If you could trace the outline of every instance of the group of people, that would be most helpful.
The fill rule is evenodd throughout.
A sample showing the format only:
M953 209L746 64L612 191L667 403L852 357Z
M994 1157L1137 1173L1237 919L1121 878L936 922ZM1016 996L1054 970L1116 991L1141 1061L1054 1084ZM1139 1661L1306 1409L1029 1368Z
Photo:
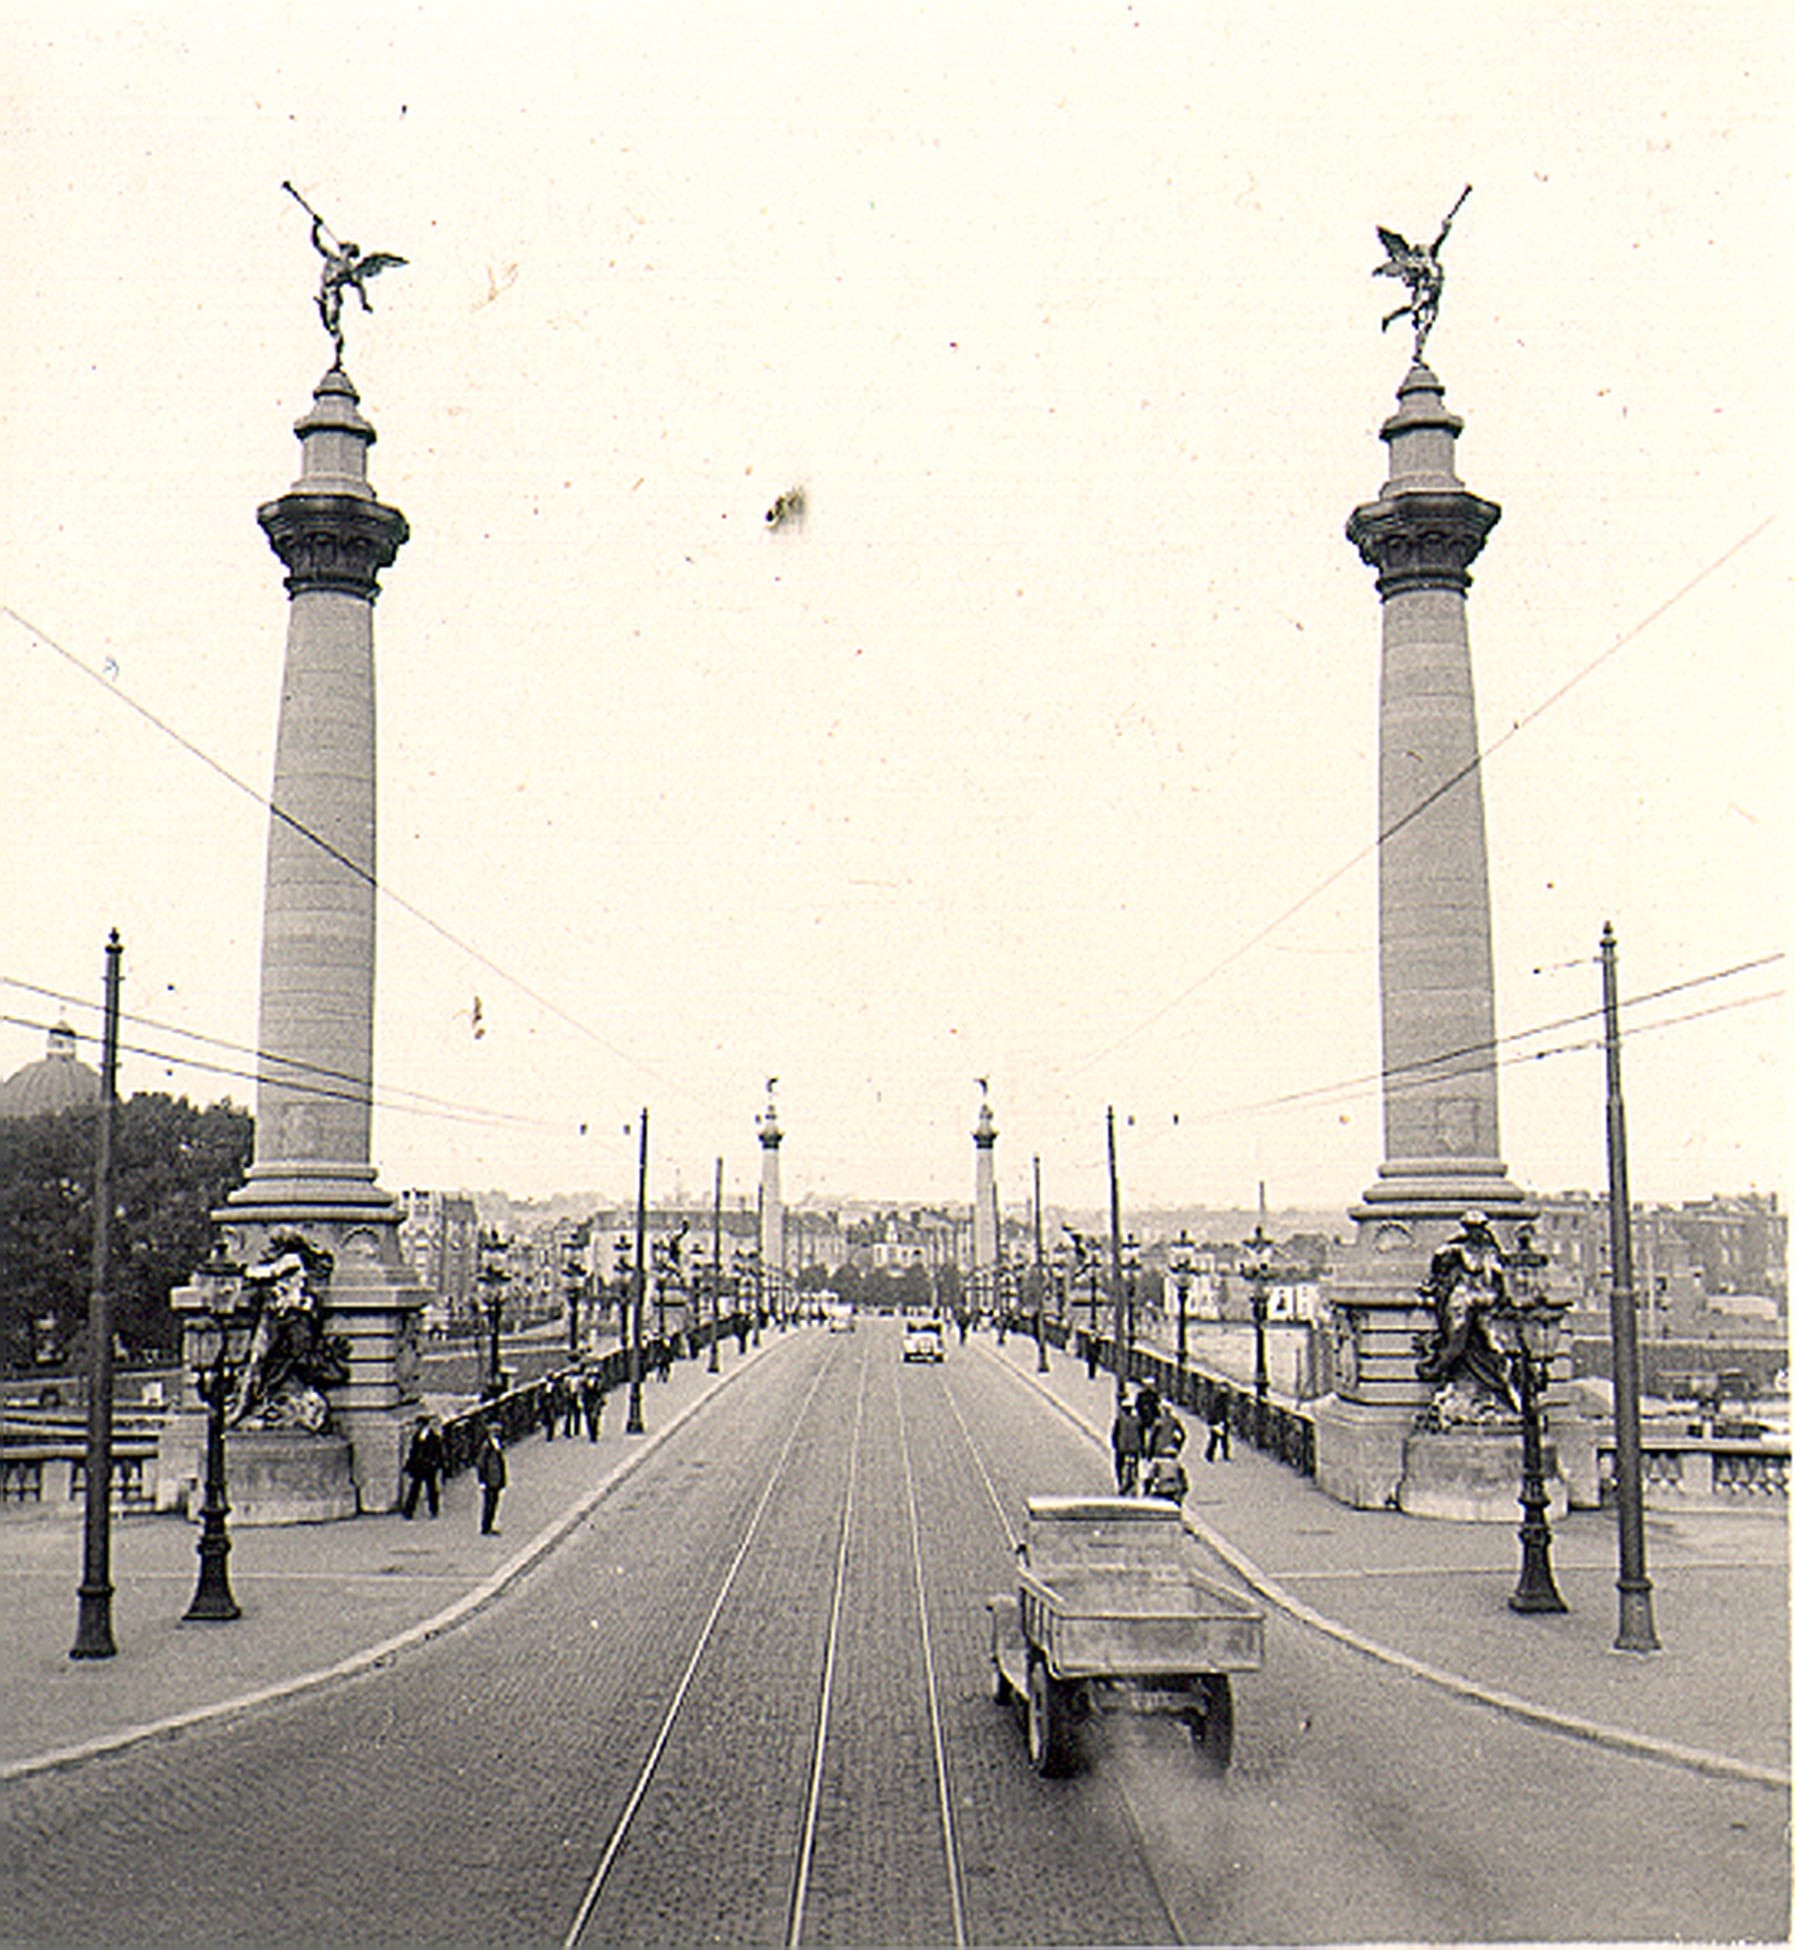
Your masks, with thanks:
M588 1441L596 1443L600 1435L606 1392L596 1372L576 1370L548 1375L538 1391L541 1424L545 1438L552 1441L558 1431L571 1440L583 1424ZM415 1518L421 1499L434 1519L440 1512L442 1482L446 1473L447 1453L442 1429L434 1416L424 1413L413 1427L403 1462L406 1485L400 1512L406 1520ZM481 1535L497 1535L497 1508L508 1478L505 1450L496 1420L488 1416L480 1422L472 1468L481 1487Z
M587 1370L575 1370L550 1374L543 1379L538 1392L539 1412L545 1439L554 1440L558 1429L569 1439L576 1437L583 1422L588 1441L597 1442L602 1421L605 1391L596 1374Z
M1116 1414L1111 1436L1118 1494L1141 1494L1181 1502L1189 1488L1181 1456L1187 1435L1179 1418L1151 1384L1141 1384L1131 1402L1125 1386L1118 1390Z

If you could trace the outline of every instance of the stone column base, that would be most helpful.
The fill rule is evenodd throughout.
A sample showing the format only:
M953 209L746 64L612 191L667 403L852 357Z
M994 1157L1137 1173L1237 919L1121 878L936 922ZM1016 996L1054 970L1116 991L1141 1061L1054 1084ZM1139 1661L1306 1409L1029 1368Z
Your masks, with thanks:
M1332 1395L1316 1402L1311 1411L1315 1433L1315 1479L1318 1487L1335 1500L1360 1509L1395 1508L1404 1467L1403 1447L1415 1415L1411 1406L1386 1407L1347 1401Z
M1406 1440L1398 1504L1404 1514L1462 1522L1518 1524L1523 1514L1519 1503L1522 1475L1520 1431L1497 1431L1457 1428L1443 1431L1413 1431ZM1567 1487L1559 1471L1555 1448L1547 1441L1543 1446L1545 1486L1549 1499L1548 1520L1561 1521L1568 1507Z

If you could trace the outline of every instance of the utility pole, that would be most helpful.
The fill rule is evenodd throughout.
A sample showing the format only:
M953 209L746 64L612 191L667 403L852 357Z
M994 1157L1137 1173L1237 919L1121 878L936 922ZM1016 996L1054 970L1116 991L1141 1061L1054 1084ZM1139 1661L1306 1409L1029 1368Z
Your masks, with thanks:
M1625 1118L1621 1082L1619 1015L1615 936L1611 923L1605 922L1600 945L1605 1029L1606 1077L1606 1119L1609 1177L1611 1271L1610 1306L1619 1560L1619 1625L1614 1649L1649 1653L1660 1648L1653 1621L1650 1583L1645 1564L1637 1331L1633 1278Z
M84 1660L116 1656L111 1621L110 1540L110 1502L112 1486L113 1332L109 1274L109 1248L112 1207L112 1138L117 1086L119 1002L122 944L116 928L110 932L106 953L102 1072L98 1109L92 1273L88 1318L88 1387L84 1566L79 1601L77 1636L69 1657Z
M649 1112L645 1106L641 1113L637 1212L629 1345L629 1393L626 1434L644 1433L642 1410L642 1351L646 1270L646 1197L647 1189Z
M1037 1355L1036 1372L1047 1373L1050 1367L1044 1335L1043 1313L1046 1277L1042 1234L1043 1222L1041 1192L1041 1161L1037 1153L1033 1158L1034 1256L1034 1333Z
M1107 1139L1111 1226L1110 1243L1111 1272L1113 1287L1114 1353L1113 1365L1118 1395L1123 1391L1129 1372L1129 1357L1124 1324L1124 1287L1122 1270L1119 1181L1116 1150L1114 1109L1107 1108Z

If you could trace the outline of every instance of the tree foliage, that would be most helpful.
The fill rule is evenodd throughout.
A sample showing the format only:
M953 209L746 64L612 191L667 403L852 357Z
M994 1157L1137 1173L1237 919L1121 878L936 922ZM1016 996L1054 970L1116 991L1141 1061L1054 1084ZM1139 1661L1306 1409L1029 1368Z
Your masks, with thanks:
M167 1297L209 1255L214 1236L210 1213L242 1179L253 1150L253 1119L228 1102L202 1109L163 1094L141 1094L117 1105L113 1125L110 1284L114 1328L131 1353L176 1347L179 1333ZM97 1110L85 1108L27 1119L0 1120L0 1360L21 1366L31 1361L33 1321L53 1315L65 1354L74 1348L85 1324L92 1277Z

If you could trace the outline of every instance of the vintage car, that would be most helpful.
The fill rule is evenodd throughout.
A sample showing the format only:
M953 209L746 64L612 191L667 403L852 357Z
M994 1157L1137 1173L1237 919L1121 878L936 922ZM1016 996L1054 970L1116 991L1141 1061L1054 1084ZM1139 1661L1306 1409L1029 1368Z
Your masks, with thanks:
M1100 1714L1123 1713L1176 1716L1188 1731L1201 1767L1218 1774L1227 1767L1233 1746L1232 1673L1257 1670L1263 1661L1264 1616L1248 1600L1210 1581L1195 1568L1196 1547L1175 1504L1162 1499L1037 1497L1028 1502L1026 1538L1018 1548L1018 1590L988 1600L996 1698L1023 1708L1030 1761L1044 1776L1070 1772L1079 1762L1079 1729Z
M902 1357L905 1362L916 1361L942 1362L945 1355L945 1341L941 1321L933 1316L912 1316L905 1319L903 1327Z

